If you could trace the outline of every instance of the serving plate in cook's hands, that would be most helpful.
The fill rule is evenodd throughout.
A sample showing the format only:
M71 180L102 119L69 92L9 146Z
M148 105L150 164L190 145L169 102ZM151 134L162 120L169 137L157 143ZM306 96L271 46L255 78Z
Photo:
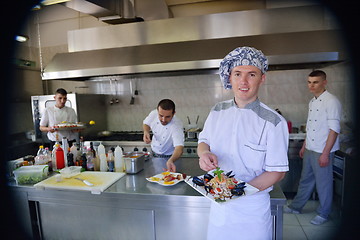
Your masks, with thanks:
M245 183L244 194L240 196L233 196L230 198L228 198L220 199L213 195L214 194L209 193L206 191L204 186L199 186L193 183L193 177L188 176L185 181L186 183L201 194L209 199L218 203L222 203L227 202L231 200L236 199L240 197L247 196L254 194L260 190L257 188L247 183ZM200 175L202 176L197 176L198 178L203 179L204 177L204 175ZM245 181L242 181L237 179L237 181L240 183Z

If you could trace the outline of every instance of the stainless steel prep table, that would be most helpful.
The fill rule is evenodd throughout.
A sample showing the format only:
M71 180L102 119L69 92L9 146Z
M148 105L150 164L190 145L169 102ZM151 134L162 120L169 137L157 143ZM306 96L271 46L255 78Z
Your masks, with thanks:
M156 174L152 168L152 159L146 161L144 170L135 175L126 175L98 196L89 192L66 190L54 190L48 189L40 190L27 186L12 187L19 203L29 202L29 207L21 211L30 211L23 214L25 228L37 237L44 239L152 239L162 240L170 238L174 240L179 239L205 239L209 213L210 201L191 188L186 183L182 182L174 186L164 186L148 182L145 178ZM286 198L277 184L271 194L271 206L274 219L274 239L282 239L283 215L283 208ZM176 162L178 172L183 172L191 176L200 175L204 173L198 166L198 158L182 158Z

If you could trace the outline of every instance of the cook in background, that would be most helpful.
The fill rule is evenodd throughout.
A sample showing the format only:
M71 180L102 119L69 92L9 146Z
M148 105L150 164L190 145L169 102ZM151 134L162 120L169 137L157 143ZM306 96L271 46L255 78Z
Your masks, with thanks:
M278 113L259 101L258 96L259 87L265 82L265 73L268 67L268 60L261 51L250 47L240 47L229 53L220 64L220 77L225 89L232 89L234 95L233 99L218 103L212 109L199 136L198 146L199 164L202 170L209 171L219 167L226 172L232 170L236 178L244 181L261 190L253 195L247 195L231 200L225 204L212 203L210 212L207 239L240 239L262 239L272 239L272 223L269 193L272 189L272 185L281 180L288 169L288 159L287 154L289 133L286 120Z
M320 205L317 209L317 214L311 221L312 224L319 225L327 221L331 210L333 195L333 166L334 152L340 148L338 135L340 130L341 104L337 98L326 90L327 79L326 78L326 73L320 70L315 70L308 75L308 85L309 91L315 96L310 100L306 131L306 138L302 147L299 153L300 157L303 158L303 167L298 189L297 194L289 206L284 208L284 212L299 214L313 192L315 185L319 198Z
M77 121L77 116L74 109L65 105L67 100L67 92L64 88L60 88L56 90L54 98L56 102L54 106L47 107L44 112L41 119L40 124L40 130L43 132L47 132L48 139L52 142L51 147L58 141L61 143L63 137L66 137L69 143L69 146L72 146L72 143L75 142L78 136L78 130L66 130L56 131L53 126L60 123L64 121L73 123Z
M184 139L183 124L180 119L175 116L175 104L172 100L168 99L162 99L158 104L157 109L151 111L149 115L144 119L143 124L143 129L144 133L143 138L144 142L148 144L151 143L151 148L153 153L153 157L158 159L153 159L156 165L161 167L155 170L162 171L165 166L168 171L176 172L176 167L174 163L176 160L180 158L183 152L184 143ZM153 134L152 140L150 134L150 129Z

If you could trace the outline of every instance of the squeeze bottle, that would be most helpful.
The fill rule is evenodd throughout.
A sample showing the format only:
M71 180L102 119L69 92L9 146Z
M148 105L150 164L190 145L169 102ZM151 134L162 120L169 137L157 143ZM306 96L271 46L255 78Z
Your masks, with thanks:
M57 144L56 153L55 152L56 156L56 165L57 169L61 169L65 167L64 152L62 148L61 149L60 144Z
M117 146L115 149L115 153L114 151L115 157L115 172L123 172L123 153L121 147Z
M104 144L103 146L101 142L100 145L99 144L97 151L98 149L98 155L100 159L100 171L104 172L108 171L106 170L108 169L106 156Z
M68 166L67 159L67 155L69 148L68 142L66 137L63 137L62 142L62 149L63 147L64 156L65 166Z

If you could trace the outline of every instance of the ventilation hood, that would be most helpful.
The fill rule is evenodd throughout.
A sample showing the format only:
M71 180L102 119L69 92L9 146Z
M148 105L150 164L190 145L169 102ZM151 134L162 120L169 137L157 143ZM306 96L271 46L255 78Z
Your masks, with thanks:
M67 79L71 80L99 76L181 71L217 69L220 62L227 53L238 46L252 46L262 50L268 56L270 66L337 62L343 60L344 49L341 38L341 32L332 16L322 6L309 6L305 7L298 7L232 12L190 17L165 19L116 25L70 31L68 35L68 41L69 53L57 53L44 70L42 76L43 80L60 79Z

